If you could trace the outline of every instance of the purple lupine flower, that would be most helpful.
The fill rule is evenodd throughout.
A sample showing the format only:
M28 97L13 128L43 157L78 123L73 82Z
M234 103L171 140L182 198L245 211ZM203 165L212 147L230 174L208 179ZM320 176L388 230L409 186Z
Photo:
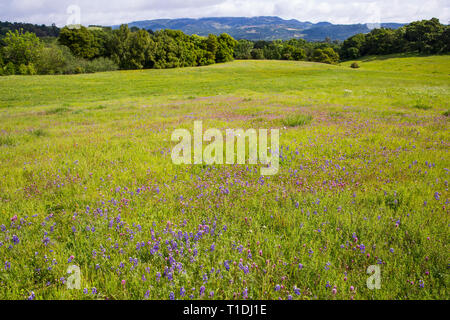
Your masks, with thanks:
M243 299L247 299L248 297L248 290L249 289L245 288L242 293L242 295Z

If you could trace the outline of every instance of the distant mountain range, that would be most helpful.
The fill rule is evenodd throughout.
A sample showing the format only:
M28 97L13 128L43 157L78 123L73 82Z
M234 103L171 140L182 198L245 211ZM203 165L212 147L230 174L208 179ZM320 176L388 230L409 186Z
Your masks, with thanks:
M223 33L227 33L236 39L261 40L267 40L301 38L311 41L322 41L328 37L332 40L344 40L358 33L366 33L370 31L367 24L356 24L342 25L325 22L314 23L308 22L302 22L294 19L286 20L278 17L268 16L262 16L258 17L214 17L194 19L187 18L177 19L160 19L130 22L128 27L136 27L154 31L164 29L171 29L180 30L190 35L195 34L202 36L206 36L211 33L217 35ZM397 23L382 23L382 27L395 29L405 25ZM118 26L113 26L113 28L118 28Z

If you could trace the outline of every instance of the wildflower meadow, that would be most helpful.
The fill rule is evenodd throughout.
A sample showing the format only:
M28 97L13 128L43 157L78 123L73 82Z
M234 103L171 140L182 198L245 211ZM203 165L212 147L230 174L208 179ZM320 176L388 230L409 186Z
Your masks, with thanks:
M103 72L92 74L39 76L12 76L0 78L0 299L130 299L199 300L222 299L248 300L375 299L448 299L449 253L449 146L450 56L395 56L363 58L356 70L349 67L355 60L333 65L293 61L240 61L195 68ZM173 163L171 134L177 129L193 130L194 121L202 121L204 131L214 127L225 134L225 129L279 129L279 168L275 175L261 175L261 164Z

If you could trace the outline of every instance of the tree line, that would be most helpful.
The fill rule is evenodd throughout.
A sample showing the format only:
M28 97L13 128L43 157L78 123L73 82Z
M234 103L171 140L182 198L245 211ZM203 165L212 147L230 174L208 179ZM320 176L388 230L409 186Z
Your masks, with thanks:
M356 34L343 42L327 40L320 42L309 42L303 39L264 41L236 40L224 33L218 36L211 34L206 37L190 35L174 30L151 31L122 25L117 29L106 27L66 27L59 29L54 26L42 30L49 32L39 38L36 33L15 28L0 37L0 75L21 74L65 74L107 71L121 69L171 68L208 65L242 59L305 60L333 64L337 64L340 60L356 59L365 55L380 55L396 53L415 52L422 54L438 54L450 52L450 27L440 23L437 18L427 20L417 21L396 30L380 28L365 34ZM52 32L57 32L58 36L48 36Z
M395 30L383 28L374 29L370 32L366 34L361 33L353 36L343 42L340 51L341 58L350 60L369 55L384 55L388 54L416 52L422 54L441 54L450 52L450 26L441 24L437 17L432 19L413 22L407 25Z
M207 37L202 37L195 35L189 36L180 31L172 30L149 31L135 28L130 29L126 24L117 29L94 27L87 28L82 26L74 28L65 27L60 30L58 38L41 40L33 33L16 30L8 32L2 40L2 45L0 57L0 68L4 74L65 74L104 71L121 69L168 68L209 65L233 60L234 48L238 42L225 33L218 36L211 34Z
M21 30L30 32L34 33L39 37L58 37L60 29L54 24L50 26L42 25L38 25L29 23L11 22L6 21L4 22L0 21L0 37L4 36L10 31Z
M337 41L332 42L328 39L323 42L309 42L303 39L293 39L284 41L280 40L268 41L259 41L239 40L234 52L235 59L258 59L281 60L302 60L326 63L331 64L336 64L340 61L339 53L340 43Z

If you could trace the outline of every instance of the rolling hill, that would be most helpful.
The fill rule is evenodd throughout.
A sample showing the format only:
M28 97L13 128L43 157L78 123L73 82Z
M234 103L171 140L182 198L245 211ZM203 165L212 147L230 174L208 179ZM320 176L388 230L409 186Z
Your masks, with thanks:
M154 30L167 29L171 29L180 30L190 35L194 34L205 36L211 33L216 35L226 32L236 39L261 40L267 40L299 38L303 38L310 41L321 41L328 37L332 40L344 40L353 35L359 33L365 33L371 31L366 24L337 25L327 22L312 23L310 22L302 22L294 19L286 20L278 17L268 16L262 16L258 17L213 17L194 19L189 18L175 19L160 19L130 22L127 26ZM403 24L396 23L385 23L380 26L388 28L400 28ZM119 26L113 26L114 29Z

